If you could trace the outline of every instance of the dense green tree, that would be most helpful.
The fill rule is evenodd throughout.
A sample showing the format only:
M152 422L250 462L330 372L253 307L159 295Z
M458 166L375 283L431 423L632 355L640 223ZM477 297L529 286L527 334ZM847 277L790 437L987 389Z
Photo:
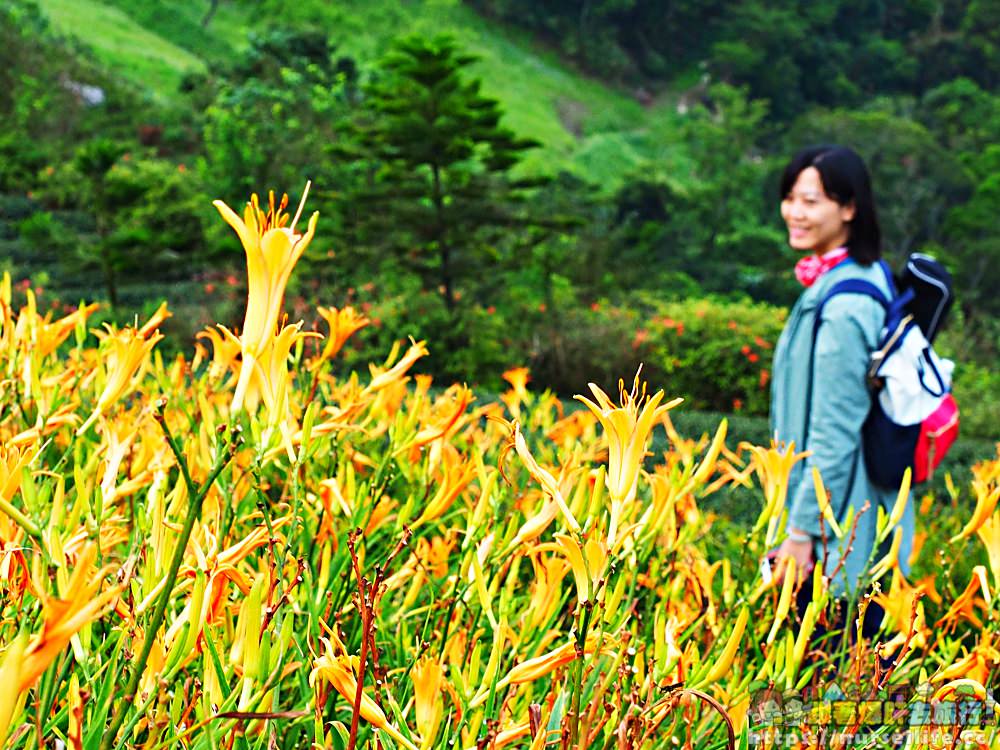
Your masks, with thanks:
M340 137L338 129L356 94L357 71L353 59L337 55L326 34L318 31L293 31L277 29L250 36L250 46L240 58L202 82L191 82L192 89L215 91L204 116L204 171L208 182L218 194L235 203L244 202L251 192L274 188L280 190L298 188L310 177L323 189L333 183L338 165L329 152Z
M448 310L455 310L462 291L480 293L500 283L489 267L499 260L498 242L502 233L515 235L524 218L519 206L524 189L534 184L512 178L511 170L534 141L520 138L501 124L502 111L498 102L480 93L480 81L470 77L468 69L476 58L461 52L454 40L447 37L428 39L412 36L398 40L380 65L366 91L365 110L356 130L362 154L371 164L367 180L358 195L357 236L362 244L377 251L384 248L421 279L425 289L439 292Z
M185 269L203 247L203 234L200 217L204 214L196 180L185 168L163 160L133 155L120 143L106 139L95 139L80 145L71 162L47 171L38 196L51 208L81 212L89 221L75 227L75 235L69 243L71 251L65 262L71 270L99 272L112 307L119 305L119 285L124 278L146 276L155 270L161 272L172 266Z
M918 119L930 130L941 145L959 158L972 172L977 172L979 158L986 147L995 142L1000 129L1000 98L986 91L969 78L961 77L940 85L929 91L922 98L916 112Z
M995 275L1000 265L1000 228L997 223L997 211L1000 206L1000 143L987 146L976 160L978 178L971 199L950 209L944 228L943 251L955 273L967 318L975 318L982 315L1000 316L1000 296L996 294Z
M618 197L621 219L631 225L632 253L640 257L650 282L660 273L685 274L707 291L752 293L770 299L787 297L779 280L787 264L782 252L783 240L774 223L776 199L765 188L769 164L760 142L765 134L766 104L748 99L746 92L720 83L709 90L707 100L690 111L680 135L690 150L690 158L684 165L651 163ZM680 167L685 170L682 180L677 172Z

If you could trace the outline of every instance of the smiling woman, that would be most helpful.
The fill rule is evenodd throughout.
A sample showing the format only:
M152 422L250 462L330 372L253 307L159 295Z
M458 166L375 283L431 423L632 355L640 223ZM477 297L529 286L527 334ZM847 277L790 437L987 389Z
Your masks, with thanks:
M849 292L825 299L835 284L850 279L869 281L891 298L890 281L880 262L880 233L868 172L861 158L851 149L834 146L805 148L788 163L780 184L781 214L787 226L789 245L803 254L794 271L805 288L791 312L775 350L771 398L771 428L777 439L806 450L809 458L793 467L787 488L790 505L787 535L776 554L778 558L793 557L800 572L822 564L836 594L852 599L864 593L870 583L864 574L878 552L877 522L879 506L888 513L898 494L898 488L877 488L869 479L862 448L862 426L872 405L865 378L870 354L876 348L885 317L884 309L871 297ZM913 510L907 505L902 520L901 548L895 556L905 570L913 525ZM871 607L868 627L877 626L882 614ZM823 481L813 481L817 469ZM840 527L843 539L833 530Z

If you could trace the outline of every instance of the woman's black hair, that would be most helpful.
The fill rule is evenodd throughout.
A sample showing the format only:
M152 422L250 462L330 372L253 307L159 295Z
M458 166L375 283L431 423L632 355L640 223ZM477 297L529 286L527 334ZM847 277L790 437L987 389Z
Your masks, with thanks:
M780 197L783 201L791 190L800 173L808 167L814 167L819 173L822 185L827 196L842 206L854 204L854 217L849 223L849 235L847 246L850 257L860 264L868 265L881 258L881 234L873 197L869 172L862 158L850 148L833 145L805 147L790 160L783 173L780 185Z

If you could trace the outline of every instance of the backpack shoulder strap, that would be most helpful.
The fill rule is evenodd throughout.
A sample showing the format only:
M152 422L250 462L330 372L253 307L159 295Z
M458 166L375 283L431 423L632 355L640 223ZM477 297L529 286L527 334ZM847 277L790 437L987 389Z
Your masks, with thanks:
M856 278L848 278L835 283L825 295L816 309L813 330L814 340L822 321L822 313L830 299L840 294L851 293L864 295L876 300L882 307L888 311L890 307L890 301L882 291L871 282ZM891 284L891 275L888 276Z

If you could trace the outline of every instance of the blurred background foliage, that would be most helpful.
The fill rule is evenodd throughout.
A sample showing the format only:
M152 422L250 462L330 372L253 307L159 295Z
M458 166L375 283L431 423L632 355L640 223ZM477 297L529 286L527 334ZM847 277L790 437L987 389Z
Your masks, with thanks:
M344 353L344 367L381 359L393 341L407 335L430 340L425 368L444 382L459 380L496 392L505 367L527 364L536 386L571 396L593 380L607 387L642 363L654 386L688 398L692 409L766 416L771 352L797 288L777 211L777 174L789 153L808 142L835 141L856 147L874 172L888 259L898 266L910 251L928 251L944 259L957 278L960 302L939 347L958 361L956 385L966 436L995 440L1000 403L1000 302L989 279L1000 264L1000 95L1000 23L994 4L983 0L682 2L657 0L347 2L231 0L179 3L162 0L7 0L0 9L0 263L58 314L84 298L106 300L105 319L128 320L166 298L176 314L167 322L167 351L190 350L195 332L210 323L239 324L245 292L240 245L210 205L215 197L239 207L253 190L288 190L296 202L307 179L314 181L308 208L321 211L319 231L290 285L287 307L320 331L315 305L354 305L374 321Z

